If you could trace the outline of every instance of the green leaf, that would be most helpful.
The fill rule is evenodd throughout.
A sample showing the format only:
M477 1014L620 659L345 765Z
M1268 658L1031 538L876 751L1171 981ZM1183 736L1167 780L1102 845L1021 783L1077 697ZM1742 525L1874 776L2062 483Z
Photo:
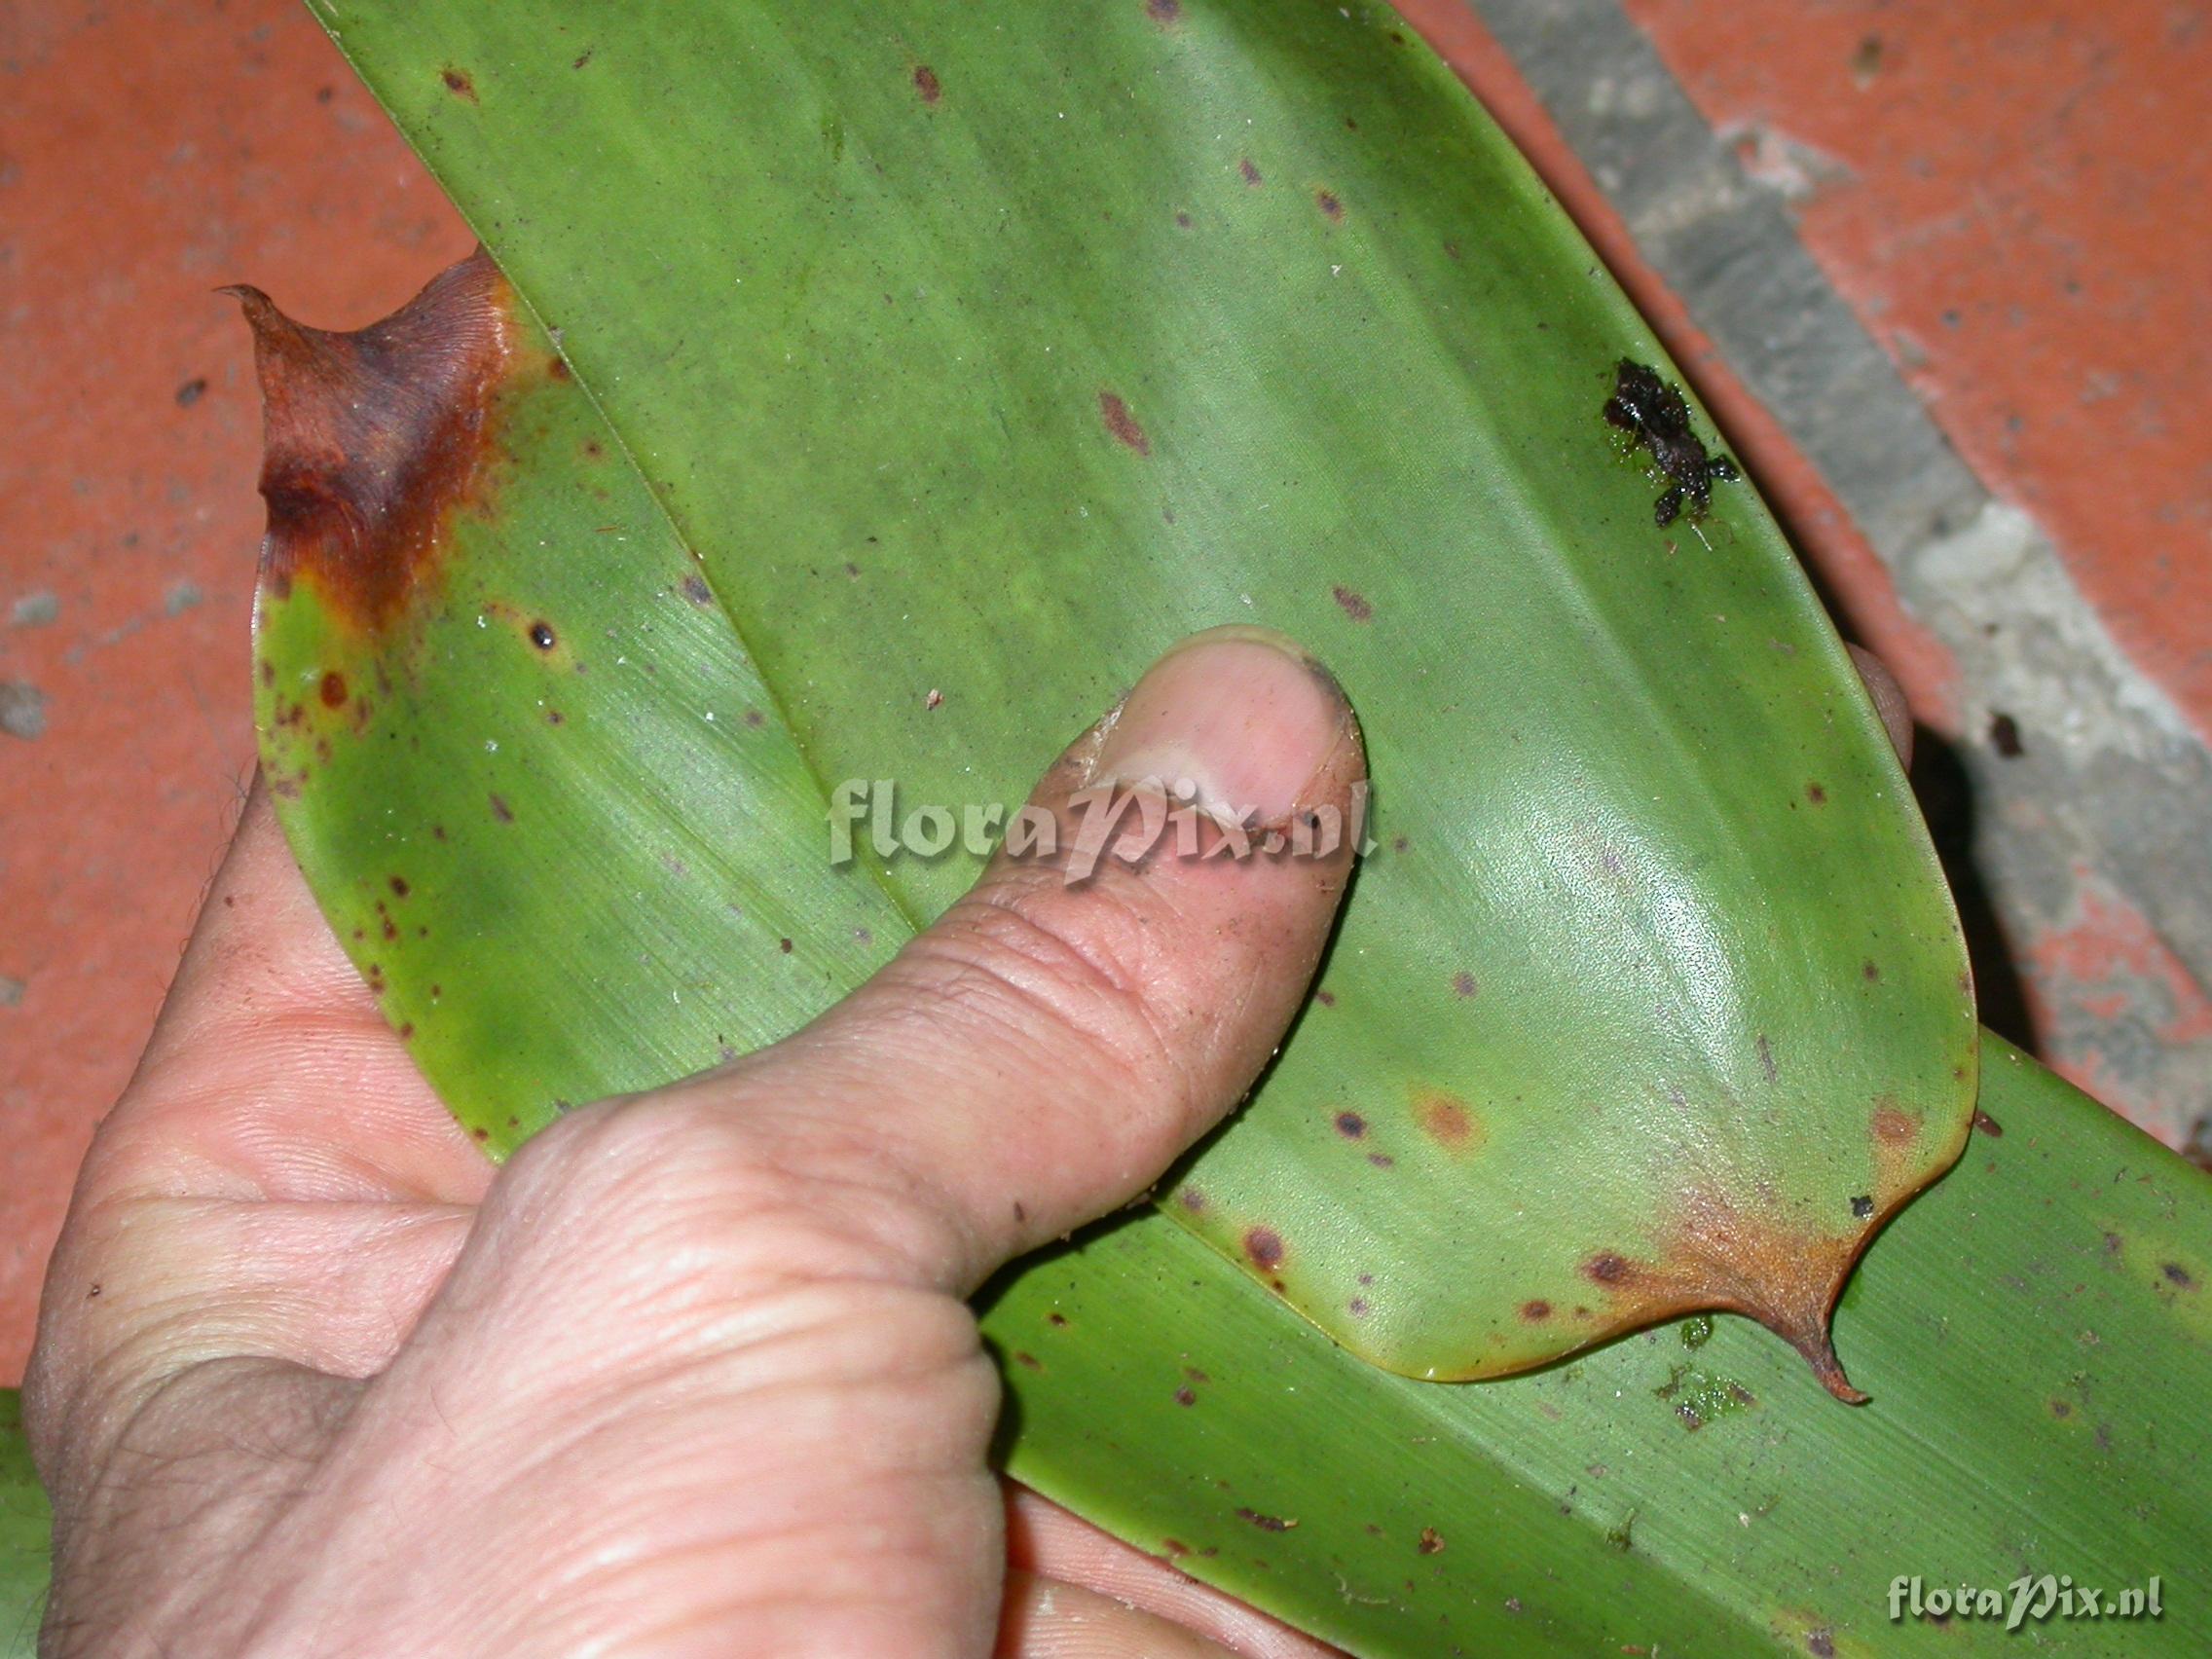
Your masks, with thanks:
M19 1393L0 1389L0 1659L30 1659L35 1652L50 1572L51 1513L24 1437Z
M436 1083L496 1148L577 1098L672 1075L789 1028L972 879L973 862L875 857L825 873L822 797L844 779L896 779L907 804L1017 803L1041 766L1179 633L1225 620L1265 620L1302 637L1339 673L1366 723L1380 805L1367 860L1315 1004L1253 1105L1187 1172L1168 1210L1336 1339L1396 1371L1447 1379L1511 1373L1688 1308L1739 1308L1780 1330L1848 1398L1825 1332L1827 1309L1869 1234L1958 1153L1972 1097L1975 1041L1961 940L1926 837L1862 691L1781 537L1747 486L1724 483L1701 520L1654 528L1655 482L1621 459L1602 414L1619 360L1658 357L1649 334L1465 91L1384 10L1288 0L994 8L669 4L609 17L546 2L491 9L322 4L331 30L471 215L522 297L479 265L367 342L344 344L261 318L273 385L273 571L263 610L265 749L302 862ZM366 462L331 463L339 408L377 433Z

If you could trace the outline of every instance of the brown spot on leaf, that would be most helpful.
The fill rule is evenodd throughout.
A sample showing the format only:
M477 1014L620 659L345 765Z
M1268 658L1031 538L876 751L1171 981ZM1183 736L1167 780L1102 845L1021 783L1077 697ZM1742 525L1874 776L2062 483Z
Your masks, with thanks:
M2070 1403L2062 1399L2055 1398L2049 1401L2049 1409L2052 1416L2063 1420L2071 1417L2073 1409Z
M458 68L448 66L441 71L441 80L450 92L473 102L477 100L472 81L468 74Z
M1815 806L1825 804L1827 793L1824 786L1817 781L1807 783L1805 790L1806 799Z
M1170 24L1180 19L1182 9L1180 0L1147 0L1146 9L1148 16L1158 23Z
M1883 1096L1871 1118L1871 1130L1876 1139L1893 1147L1909 1147L1918 1137L1921 1121L1897 1106L1889 1096Z
M1550 1303L1541 1299L1534 1299L1522 1304L1519 1314L1526 1321L1533 1323L1543 1321L1551 1317L1552 1309Z
M1337 605L1351 621L1363 624L1372 617L1373 609L1368 601L1354 590L1343 585L1337 585L1332 590L1333 597Z
M941 82L934 70L926 64L915 67L912 77L913 84L925 104L936 104L942 95Z
M1244 1252L1254 1266L1264 1271L1271 1271L1280 1265L1285 1255L1283 1240L1274 1230L1265 1227L1253 1227L1245 1232L1242 1240Z
M489 804L492 815L499 824L511 824L514 820L514 816L509 806L500 794L494 793L489 795Z
M1343 204L1337 196L1326 190L1316 192L1315 203L1324 215L1333 222L1341 221L1344 213Z
M1455 1156L1465 1156L1480 1149L1487 1137L1481 1122L1461 1099L1439 1090L1421 1090L1414 1098L1415 1118L1423 1133L1444 1150Z
M2001 1138L2005 1131L1999 1123L1977 1107L1972 1117L1972 1128L1993 1138Z
M388 878L388 885L391 892L397 897L404 899L411 893L411 884L402 876L395 874Z
M1098 396L1099 409L1106 427L1118 441L1140 456L1150 456L1149 436L1131 414L1123 398L1113 391L1103 389Z
M1388 1169L1394 1167L1395 1160L1391 1156L1378 1152L1368 1154L1368 1161L1371 1165L1380 1169Z
M1337 1131L1346 1138L1357 1139L1363 1137L1367 1130L1367 1123L1360 1114L1350 1111L1339 1112L1334 1121Z
M1631 1276L1632 1269L1624 1257L1614 1252L1603 1252L1584 1263L1584 1272L1593 1280L1608 1286L1624 1282Z
M1806 1638L1807 1650L1818 1659L1835 1659L1835 1649L1831 1633L1825 1629L1812 1631Z
M333 709L343 706L348 697L348 684L342 673L333 670L324 673L320 680L318 695L324 706Z
M1882 977L1879 965L1870 959L1862 964L1861 972L1862 979L1869 983L1876 983L1880 981Z
M1014 1350L1012 1356L1016 1363L1033 1372L1042 1372L1044 1368L1043 1364L1035 1355L1024 1350Z
M540 619L533 623L529 630L529 637L533 645L541 650L549 651L557 645L557 637L551 627Z
M1475 977L1470 972L1462 971L1454 976L1453 988L1456 995L1462 999L1471 999L1477 995L1479 986Z
M1757 1036L1754 1047L1757 1058L1766 1081L1770 1084L1778 1082L1778 1068L1773 1052L1771 1041L1767 1035L1762 1033Z
M1195 1407L1198 1397L1195 1390L1186 1384L1176 1389L1173 1396L1175 1403L1184 1407Z
M2161 1273L2168 1282L2179 1288L2193 1290L2196 1288L2196 1281L2194 1275L2180 1264L2175 1262L2168 1262L2161 1265Z
M1315 992L1315 999L1322 1008L1334 1008L1337 1004L1337 999L1333 992L1323 989Z
M284 598L296 578L308 581L336 621L371 631L387 624L430 575L446 542L448 522L461 508L484 503L498 430L498 395L511 352L512 291L481 250L439 275L400 311L356 332L336 333L308 328L287 319L258 288L233 287L251 327L264 400L265 448L260 483L269 518L260 572L267 591Z
M1420 1555L1427 1556L1438 1554L1445 1548L1445 1539L1433 1527L1424 1527L1419 1533L1416 1549Z
M1184 1186L1178 1190L1177 1199L1182 1208L1193 1214L1202 1212L1206 1207L1207 1201L1201 1191L1190 1186Z
M1249 187L1259 187L1263 181L1261 173L1249 157L1239 160L1239 173L1244 183Z
M1295 1529L1298 1525L1298 1521L1263 1513L1247 1507L1240 1507L1235 1510L1236 1517L1263 1530L1273 1532L1282 1532Z

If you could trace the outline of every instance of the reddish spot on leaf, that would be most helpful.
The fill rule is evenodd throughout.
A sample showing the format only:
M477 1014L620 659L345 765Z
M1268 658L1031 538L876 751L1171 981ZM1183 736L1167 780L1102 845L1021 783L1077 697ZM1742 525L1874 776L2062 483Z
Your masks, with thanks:
M1178 1201L1185 1210L1194 1214L1201 1212L1206 1208L1207 1201L1203 1194L1194 1187L1184 1186L1178 1192Z
M1418 1553L1426 1556L1438 1554L1445 1548L1445 1541L1441 1534L1432 1527L1424 1527L1420 1531L1417 1545Z
M1024 1350L1015 1350L1012 1356L1018 1364L1034 1372L1042 1372L1044 1368L1042 1362L1034 1355Z
M1282 1532L1297 1528L1297 1520L1278 1517L1256 1511L1248 1507L1240 1507L1235 1512L1238 1518L1264 1530L1274 1532Z
M702 577L694 572L685 576L682 585L682 591L687 600L700 607L710 607L714 604L712 592Z
M1861 971L1862 979L1869 983L1879 982L1882 977L1879 965L1870 959L1863 963Z
M1323 989L1316 992L1315 999L1322 1008L1334 1008L1337 1003L1337 999L1333 992Z
M918 65L913 72L913 84L925 104L936 104L941 96L942 90L940 81L935 71L928 65Z
M1363 1117L1355 1112L1346 1111L1338 1114L1335 1120L1335 1125L1338 1132L1346 1137L1355 1139L1363 1137L1367 1130L1367 1124Z
M319 688L319 698L325 707L334 709L343 705L348 699L348 687L344 675L334 670L325 673L321 678Z
M510 808L501 795L494 792L489 797L490 811L497 822L503 824L513 823L514 816Z
M1344 211L1341 201L1331 192L1323 190L1316 193L1315 199L1316 204L1331 221L1341 221Z
M1592 1279L1602 1284L1612 1285L1624 1282L1631 1276L1632 1269L1624 1257L1614 1252L1603 1252L1584 1263L1584 1272Z
M1260 171L1249 158L1242 158L1239 164L1239 173L1244 183L1250 187L1258 187L1263 181Z
M1471 973L1463 971L1454 976L1453 986L1455 994L1461 999L1470 999L1476 996L1479 988L1477 980Z
M388 885L390 890L396 897L405 898L411 893L411 884L402 876L395 874L388 878Z
M1977 1108L1973 1114L1972 1124L1974 1129L1993 1138L2001 1138L2005 1131L1998 1122Z
M1282 1239L1276 1232L1265 1227L1253 1227L1244 1234L1242 1243L1246 1255L1255 1266L1263 1270L1272 1270L1282 1262L1285 1253Z
M1332 591L1335 602L1349 619L1360 624L1369 620L1373 613L1372 607L1366 599L1352 589L1343 585L1336 585Z
M1140 456L1150 456L1149 436L1131 414L1123 398L1113 391L1100 391L1098 400L1102 418L1108 429L1117 440Z
M1540 1322L1549 1318L1552 1311L1551 1305L1544 1300L1534 1299L1523 1304L1520 1309L1521 1318L1530 1322Z
M1164 24L1173 23L1180 18L1182 8L1179 0L1147 0L1146 12L1153 20Z
M1422 1131L1445 1151L1456 1156L1464 1156L1480 1149L1487 1136L1481 1123L1463 1100L1439 1090L1423 1090L1415 1096L1415 1117Z
M1899 1107L1885 1096L1872 1116L1871 1126L1874 1137L1888 1145L1900 1147L1908 1145L1917 1139L1920 1126L1918 1120Z
M396 313L352 333L329 333L291 322L257 288L234 287L254 334L256 362L264 395L265 447L260 486L269 513L261 574L266 590L281 600L297 577L310 582L335 620L372 631L387 624L428 576L446 542L445 528L458 510L485 503L498 424L497 396L510 354L512 294L489 257L479 252L443 272Z
M449 66L441 70L441 80L450 92L475 102L476 95L471 79L464 71Z
M1811 782L1806 785L1805 794L1808 801L1815 806L1825 804L1827 798L1827 793L1824 786L1818 782Z
M1388 1169L1394 1167L1395 1159L1388 1155L1380 1153L1370 1153L1367 1158L1370 1164L1380 1169Z
M1370 1305L1364 1297L1353 1296L1346 1304L1347 1312L1354 1317L1364 1318L1370 1312Z
M1192 1407L1196 1405L1198 1397L1194 1389L1187 1385L1176 1388L1173 1398L1179 1406Z

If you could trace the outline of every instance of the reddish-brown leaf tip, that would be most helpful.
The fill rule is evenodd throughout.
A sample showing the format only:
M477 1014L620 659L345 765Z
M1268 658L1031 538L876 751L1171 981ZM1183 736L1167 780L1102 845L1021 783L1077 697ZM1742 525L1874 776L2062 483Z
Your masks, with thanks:
M269 515L261 566L265 593L283 599L296 578L310 583L335 619L371 631L388 625L434 568L454 510L481 499L494 434L496 395L512 348L512 295L489 256L480 250L438 276L399 312L355 332L312 329L287 318L258 288L232 287L254 333L257 369L264 395L264 457L260 485Z

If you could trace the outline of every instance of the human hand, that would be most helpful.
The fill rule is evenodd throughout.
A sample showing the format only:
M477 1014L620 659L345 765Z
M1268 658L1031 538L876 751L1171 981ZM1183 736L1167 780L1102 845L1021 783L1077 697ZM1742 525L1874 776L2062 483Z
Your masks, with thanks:
M1350 860L1153 860L1069 888L1050 864L997 862L973 893L849 999L785 1043L670 1088L571 1112L495 1172L435 1099L323 923L257 789L135 1078L94 1140L48 1280L25 1409L55 1513L55 1565L43 1650L55 1655L1301 1655L1325 1650L1023 1494L1010 1507L983 1461L1000 1391L963 1299L998 1265L1134 1198L1242 1095L1277 1043L1314 970ZM1293 647L1217 632L1163 657L1122 708L1069 750L1031 797L1074 829L1067 796L1094 780L1193 777L1206 796L1285 820L1294 807L1347 807L1364 754L1343 698Z

